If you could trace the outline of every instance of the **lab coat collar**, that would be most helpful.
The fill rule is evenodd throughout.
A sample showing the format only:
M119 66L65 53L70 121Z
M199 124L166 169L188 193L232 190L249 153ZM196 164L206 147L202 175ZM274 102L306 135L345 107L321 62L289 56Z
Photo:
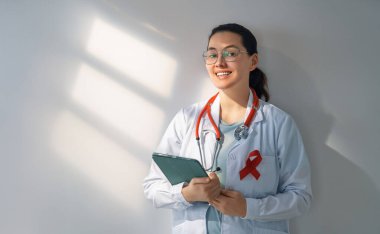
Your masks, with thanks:
M261 104L262 104L260 99L259 102L259 106L257 111L254 117L253 122L251 125L252 127L253 123L254 123L262 121L264 117L263 116ZM247 118L250 112L253 107L253 99L254 97L252 92L250 89L250 94L245 115L245 119Z
M211 114L213 118L213 119L219 128L220 116L220 96L218 95L215 100L211 107ZM259 102L259 108L256 113L252 123L251 122L250 129L251 129L254 124L261 121L265 118L264 117L262 110L262 103L260 99ZM205 130L210 130L215 131L211 123L208 119L207 114L206 112L203 117L203 125L202 129ZM247 118L252 108L253 94L251 90L248 102L244 120ZM204 121L207 119L208 121Z

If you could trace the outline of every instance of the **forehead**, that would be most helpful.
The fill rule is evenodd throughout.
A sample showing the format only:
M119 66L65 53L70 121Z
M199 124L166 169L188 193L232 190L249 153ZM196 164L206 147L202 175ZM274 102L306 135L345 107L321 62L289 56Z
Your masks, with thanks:
M222 49L229 46L235 46L239 48L243 48L241 36L238 34L230 32L219 32L217 33L216 33L210 38L208 48Z

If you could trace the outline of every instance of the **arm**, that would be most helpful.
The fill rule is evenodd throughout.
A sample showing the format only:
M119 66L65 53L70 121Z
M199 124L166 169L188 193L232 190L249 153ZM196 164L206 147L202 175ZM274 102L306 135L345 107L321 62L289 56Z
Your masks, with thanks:
M265 221L289 219L297 216L307 211L310 206L312 195L310 177L310 167L304 147L301 136L295 123L291 117L287 116L285 118L280 124L277 136L277 156L279 160L279 180L278 193L273 195L268 196L261 199L246 198L247 206L247 213L245 218Z
M208 201L219 195L221 189L219 180L215 173L210 174L210 177L200 178L195 178L188 184L181 183L173 186L165 179L165 177L157 165L152 160L150 171L147 177L145 178L143 183L145 196L152 201L154 206L158 208L163 207L173 209L184 209L193 205L189 202L202 201ZM180 111L171 122L166 131L159 145L157 152L162 152L175 155L179 155L182 144L182 140L188 128L183 111Z
M181 192L184 185L184 182L173 186L165 179L165 177L157 165L152 161L150 169L148 176L144 180L143 184L145 197L152 201L154 206L158 208L162 207L174 209L183 209L187 207L191 206L191 204L185 200ZM176 115L169 125L164 134L158 147L157 152L166 153L175 155L179 155L182 143L183 138L186 130L186 123L184 115L183 110L182 110L176 114Z

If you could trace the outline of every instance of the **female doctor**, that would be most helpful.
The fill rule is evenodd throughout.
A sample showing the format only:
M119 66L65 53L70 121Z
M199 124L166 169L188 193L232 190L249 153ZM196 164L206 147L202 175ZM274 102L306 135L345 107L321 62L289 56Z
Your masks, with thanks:
M209 177L192 179L190 183L182 183L172 186L165 178L157 165L153 162L148 176L144 179L144 189L146 197L152 201L154 206L173 209L172 233L229 233L236 234L243 233L274 234L289 233L288 220L303 213L309 208L312 196L311 189L309 164L300 134L293 119L282 110L266 102L269 98L266 76L257 67L258 62L257 43L253 34L243 26L236 24L224 24L213 29L209 38L207 49L203 55L208 73L218 93L206 101L194 104L179 111L168 127L156 151L162 153L198 159L209 173Z

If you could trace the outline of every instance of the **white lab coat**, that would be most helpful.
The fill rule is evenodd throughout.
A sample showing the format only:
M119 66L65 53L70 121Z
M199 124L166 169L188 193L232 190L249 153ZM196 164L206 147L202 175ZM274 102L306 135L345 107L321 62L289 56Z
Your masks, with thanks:
M242 139L232 146L228 156L227 163L225 187L241 192L245 196L247 203L247 212L246 217L240 217L223 215L221 226L222 233L238 234L242 233L273 234L289 233L288 220L305 212L310 206L312 195L310 181L310 172L309 163L304 148L301 136L292 118L280 109L270 104L260 100L260 107L249 129L249 135L247 139ZM172 209L173 215L172 232L176 234L206 234L206 229L205 215L209 204L200 202L188 203L183 197L181 191L183 184L172 186L166 179L156 164L152 163L149 174L144 181L144 190L146 197L152 201L154 206ZM195 137L195 127L197 118L206 101L193 105L178 112L168 127L158 147L157 152L194 158L201 161ZM215 132L206 114L201 121L201 146L206 155L207 163L211 165L215 143ZM248 154L254 150L259 150L263 158L257 169L261 175L258 181L250 174L240 181L239 172L245 165ZM215 122L219 124L219 111L220 101L219 95L210 109ZM246 115L250 112L253 96L251 92L249 100Z

